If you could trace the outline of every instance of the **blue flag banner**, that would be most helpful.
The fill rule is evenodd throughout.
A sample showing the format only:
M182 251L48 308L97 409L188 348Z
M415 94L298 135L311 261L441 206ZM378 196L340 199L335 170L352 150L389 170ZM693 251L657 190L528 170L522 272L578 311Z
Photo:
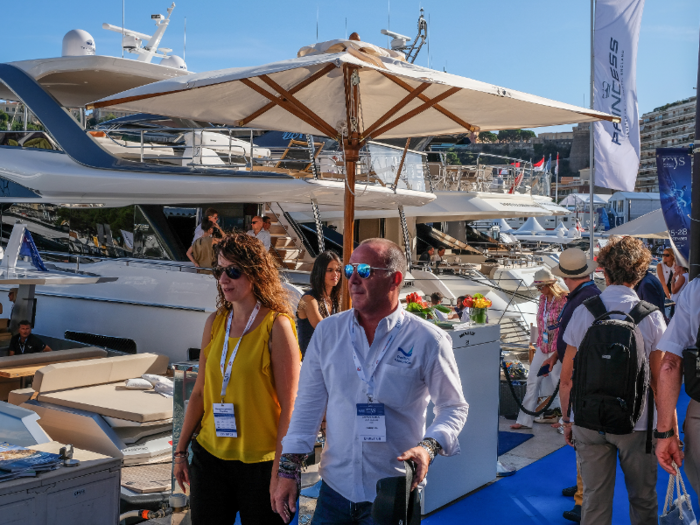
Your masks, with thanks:
M691 158L687 148L658 148L656 151L657 171L658 176L661 206L669 234L679 253L688 262L690 245L689 241L691 202Z
M606 208L600 207L597 209L597 213L599 217L599 224L603 225L604 229L604 231L606 231L610 229L610 224Z
M45 266L31 235L30 231L25 228L23 242L19 254L21 256L26 256L30 257L33 265L38 271L49 271Z

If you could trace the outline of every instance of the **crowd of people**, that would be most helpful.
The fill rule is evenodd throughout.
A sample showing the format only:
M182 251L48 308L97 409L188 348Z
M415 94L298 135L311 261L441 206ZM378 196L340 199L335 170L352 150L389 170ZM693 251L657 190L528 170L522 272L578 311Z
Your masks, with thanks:
M229 523L236 512L244 523L289 523L297 510L302 466L313 450L323 421L325 434L320 494L312 524L373 523L371 513L379 479L400 475L405 460L416 466L410 490L422 485L434 456L459 453L458 435L466 421L468 406L464 399L449 336L443 330L401 309L399 295L407 265L401 247L385 239L370 239L360 244L345 267L334 252L324 252L315 260L308 291L292 306L280 280L261 216L253 218L251 232L224 235L218 244L209 243L217 217L207 216L192 251L216 254L211 263L219 292L217 312L208 319L203 333L200 372L191 396L175 458L175 477L181 485L190 484L193 523ZM537 272L534 283L540 293L536 334L525 398L514 429L531 428L534 421L549 420L537 413L538 400L560 391L549 404L567 443L576 449L577 484L561 491L574 499L574 507L563 516L587 524L611 524L613 491L618 456L628 491L631 524L658 523L657 463L671 473L684 462L694 490L700 490L700 403L692 399L686 416L684 456L675 409L682 382L683 349L693 346L700 322L699 280L689 283L687 270L677 263L668 249L655 274L648 271L652 255L640 240L628 237L610 239L593 262L578 248L563 251L557 267ZM340 312L341 281L344 275L353 304L352 310ZM441 408L428 427L425 418L428 399ZM591 278L600 267L607 283L603 293ZM665 312L664 299L675 300L675 312ZM452 319L464 315L460 299ZM434 293L432 305L442 304L443 296Z

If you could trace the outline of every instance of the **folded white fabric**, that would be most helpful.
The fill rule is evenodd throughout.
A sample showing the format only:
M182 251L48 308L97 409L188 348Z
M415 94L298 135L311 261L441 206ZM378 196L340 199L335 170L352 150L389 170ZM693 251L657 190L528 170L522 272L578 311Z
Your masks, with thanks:
M172 380L168 377L152 374L143 374L142 377L145 380L149 381L153 386L156 392L157 392L165 397L172 397L174 385Z
M153 384L149 381L142 378L136 378L132 379L125 380L125 388L129 389L148 390L153 389Z

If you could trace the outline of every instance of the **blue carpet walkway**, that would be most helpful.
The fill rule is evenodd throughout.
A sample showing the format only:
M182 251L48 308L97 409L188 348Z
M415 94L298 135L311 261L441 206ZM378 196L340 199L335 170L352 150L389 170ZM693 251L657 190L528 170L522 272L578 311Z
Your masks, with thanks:
M573 523L562 518L562 513L573 508L573 499L561 496L561 489L576 484L575 455L573 448L567 446L524 468L511 477L505 478L438 512L424 519L423 525L478 524L500 525L524 524L555 524L560 525ZM623 475L618 463L613 508L613 525L629 525L629 507ZM657 492L660 512L662 512L669 475L659 467L657 482ZM689 399L683 390L678 405L679 425L681 429ZM699 509L697 496L686 479L686 486L693 500L693 508L697 514Z

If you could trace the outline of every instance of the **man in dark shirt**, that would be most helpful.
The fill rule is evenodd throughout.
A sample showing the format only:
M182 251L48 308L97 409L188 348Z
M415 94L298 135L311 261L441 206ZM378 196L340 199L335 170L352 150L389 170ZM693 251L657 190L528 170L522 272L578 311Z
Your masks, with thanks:
M429 246L427 250L420 255L419 261L423 261L430 262L431 258L434 254L434 247L430 246Z
M9 348L9 355L25 354L51 351L52 349L48 346L39 338L31 333L32 328L30 322L25 320L19 322L19 332L11 338Z
M648 270L646 274L634 289L640 299L648 302L658 307L660 312L664 315L664 320L668 323L669 321L665 313L665 293L662 285L657 276Z
M543 362L543 365L549 365L551 370L557 360L563 361L567 345L562 338L574 311L587 299L602 293L592 280L591 275L597 267L597 262L586 259L586 254L578 248L571 248L562 252L559 265L551 270L554 275L561 277L569 290L566 303L560 314L560 318L558 322L557 352L550 358ZM579 522L581 518L581 510L583 495L583 487L580 475L577 470L577 485L563 489L562 493L565 495L574 496L575 506L571 511L564 512L564 517L569 520ZM566 418L567 408L562 406L562 410Z

